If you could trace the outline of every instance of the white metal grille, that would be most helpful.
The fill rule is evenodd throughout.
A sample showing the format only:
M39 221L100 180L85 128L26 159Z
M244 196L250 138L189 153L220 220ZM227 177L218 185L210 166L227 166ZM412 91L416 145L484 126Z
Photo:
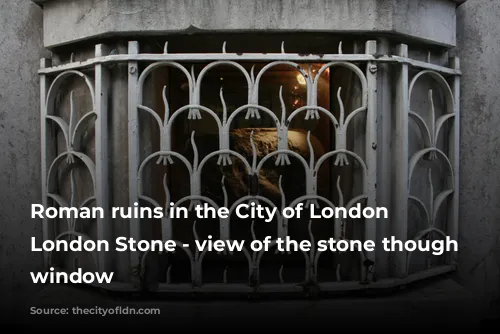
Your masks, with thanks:
M389 187L377 183L377 131L383 131L377 122L377 104L377 66L381 63L392 63L398 78L393 89L396 94L394 112L395 125L392 149L393 167L391 234L401 240L424 238L435 232L457 239L458 211L458 118L459 80L458 59L453 60L452 69L409 59L406 45L400 45L398 55L378 56L375 41L367 41L364 54L343 54L340 46L338 54L308 55L286 53L283 47L281 53L255 54L227 53L224 46L221 54L169 54L165 45L164 54L140 54L138 42L130 42L127 55L105 55L103 45L96 46L96 58L48 68L47 60L42 60L41 84L43 205L74 206L76 182L71 172L71 197L67 199L57 192L57 166L66 162L70 167L79 159L90 172L94 193L80 204L87 205L93 202L109 214L107 124L107 96L112 88L107 67L110 63L128 63L128 98L129 204L141 202L162 207L159 200L150 197L143 192L143 172L148 164L168 165L175 162L182 164L189 172L189 197L170 199L168 185L163 184L167 203L174 199L176 205L206 202L215 207L225 206L231 208L244 201L259 201L275 207L277 205L254 191L234 203L217 203L202 194L200 176L208 159L216 159L219 165L226 166L238 160L244 165L251 180L257 178L264 163L272 159L276 165L287 166L293 157L303 164L306 193L297 199L289 199L283 192L281 206L293 206L299 202L315 201L332 206L351 206L359 202L371 207L377 206L377 187ZM221 272L221 284L205 284L202 273L205 254L185 248L177 241L189 260L191 281L183 285L169 283L170 268L165 268L168 280L155 288L160 290L211 291L295 291L297 286L318 287L323 291L352 290L388 286L398 281L373 279L377 261L374 253L359 254L360 279L356 282L342 282L337 276L326 282L318 281L318 261L322 254L314 249L304 254L304 281L286 284L280 269L279 275L281 284L269 285L260 284L259 271L263 253L244 252L248 269L248 283L231 284L226 271ZM278 113L259 104L259 85L263 74L277 64L295 68L302 74L307 86L307 105L295 110L285 110L284 103ZM248 97L236 110L227 110L222 90L220 96L223 112L221 117L199 102L203 79L207 71L216 71L219 65L232 66L242 73L247 83ZM143 103L144 83L152 71L161 67L173 67L183 72L189 84L189 104L172 111L164 94L164 117L157 111ZM317 103L318 78L329 68L344 67L353 72L361 85L361 106L353 110L345 110L342 100L338 98L340 109L339 117ZM197 145L194 134L190 139L195 158L191 160L172 150L172 126L174 119L182 117L195 121L205 117L213 118L218 128L219 147L202 159L198 158ZM276 128L278 144L275 150L258 161L252 132L248 139L254 158L248 159L230 147L230 126L237 116L248 119L271 118ZM338 189L340 201L336 203L316 193L318 167L333 156L334 166L341 166L353 158L361 167L362 194L343 200L342 189ZM288 148L288 131L291 120L299 117L326 120L332 123L334 131L334 149L316 158L308 133L310 161ZM436 172L448 177L445 190L435 196L430 176L430 204L425 203L410 191L411 179L417 164L424 156L432 160L442 156L446 168ZM91 99L92 109L77 121L75 114L72 95L69 119L57 116L56 94L64 80L73 76L84 78ZM410 103L413 87L418 80L427 76L433 78L442 88L447 108L446 113L436 119L433 106L427 120L411 109ZM143 158L139 113L151 114L160 133L160 150ZM347 130L356 114L365 119L363 155L354 152L346 144ZM43 231L45 239L66 238L71 235L85 236L76 221L68 221L66 230L61 230L46 218ZM408 203L414 203L423 209L428 226L415 236L408 236ZM88 121L95 121L95 158L91 157L80 149L79 138ZM411 254L395 253L392 263L395 277L408 281ZM425 146L415 152L409 152L408 131L410 118L419 126ZM147 272L148 254L131 254L131 266L139 277ZM377 219L363 221L363 239L377 240L390 235L377 235ZM113 240L110 219L97 220L96 238ZM161 221L163 240L176 240L171 219L165 216ZM445 204L449 207L447 231L436 225L436 212ZM105 272L112 266L108 253L94 254L95 267ZM53 123L64 137L66 149L54 149L52 132L49 128ZM438 148L438 139L447 122L454 125L446 136L449 140L448 152ZM218 230L221 239L231 240L230 219L220 219ZM289 227L286 219L279 217L275 223L278 238L287 236ZM142 239L141 220L130 219L130 237ZM431 275L449 270L454 264L455 254L451 254L445 266L430 269L423 275ZM298 64L306 62L323 63L322 67L315 75ZM344 238L342 220L332 220L335 239ZM257 73L242 66L243 62L261 63L266 65ZM200 62L207 64L197 75L185 64ZM419 70L415 76L409 77L409 68ZM46 264L52 265L51 255L47 253ZM93 78L82 71L93 69ZM195 224L192 232L198 238ZM220 185L224 189L224 177Z

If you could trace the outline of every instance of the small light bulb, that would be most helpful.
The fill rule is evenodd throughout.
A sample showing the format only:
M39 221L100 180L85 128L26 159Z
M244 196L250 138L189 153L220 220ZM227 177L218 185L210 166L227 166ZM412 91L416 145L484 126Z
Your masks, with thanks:
M305 79L302 74L299 73L297 76L297 80L300 85L305 85L306 83Z

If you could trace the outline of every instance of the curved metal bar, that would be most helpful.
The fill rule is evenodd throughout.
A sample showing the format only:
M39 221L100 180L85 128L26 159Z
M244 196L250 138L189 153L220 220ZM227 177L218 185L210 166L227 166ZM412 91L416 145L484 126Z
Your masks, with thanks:
M430 152L435 152L442 156L445 160L446 161L450 171L451 179L452 184L451 185L452 189L454 189L454 180L453 182L454 171L452 167L452 165L445 153L438 149L434 147L430 147L430 148L423 149L415 153L411 158L409 164L408 190L410 190L410 187L413 174L415 168L419 160L426 154Z
M211 115L216 122L219 130L219 132L222 128L222 124L219 118L215 112L208 108L204 106L197 104L190 104L182 107L176 110L170 117L167 123L166 127L166 131L170 131L173 123L174 121L182 112L189 111L189 109L198 109L206 112Z
M54 79L48 90L46 99L45 104L46 102L47 115L49 115L50 111L53 110L54 106L55 93L60 87L64 81L66 79L71 76L75 75L79 77L84 79L86 85L89 90L92 102L92 106L95 106L95 94L94 85L92 84L92 80L88 76L77 70L69 70L61 73Z
M152 72L156 69L162 67L172 67L181 70L186 77L188 81L190 89L189 90L189 97L191 101L193 86L193 79L190 74L185 67L180 64L176 62L170 61L160 61L150 65L144 69L138 79L137 99L138 105L142 105L143 93L143 86L146 79L149 75Z
M257 104L247 104L237 108L236 110L231 113L230 114L227 120L226 126L225 129L229 130L231 124L233 120L238 114L246 109L252 108L257 109L264 112L270 116L273 120L275 123L277 128L281 127L280 126L280 122L278 118L275 114L274 112L267 108Z
M359 162L361 166L363 171L362 176L363 174L363 184L365 188L365 185L368 172L368 168L365 163L363 159L360 156L353 152L348 150L343 149L339 149L337 150L328 152L324 154L320 157L316 163L315 169L314 169L316 174L323 163L329 158L336 155L341 153L349 155L355 159ZM362 190L365 191L366 189Z
M256 77L254 87L253 98L257 98L258 94L258 89L260 82L261 78L264 74L266 71L275 66L280 65L286 65L296 69L300 72L306 81L307 83L308 74L301 68L299 64L291 61L282 61L278 60L267 64L260 70ZM255 100L256 103L259 100Z
M252 80L250 76L244 67L240 64L234 61L223 60L219 61L213 62L205 66L200 72L198 76L194 90L194 96L199 99L200 93L202 80L206 73L213 68L219 66L223 65L227 65L232 66L238 69L244 76L247 81L248 87L248 97L250 97L252 88ZM195 101L198 103L201 101Z
M59 240L64 237L72 235L76 237L81 237L83 241L93 241L88 236L80 232L72 231L65 231L56 236L57 237L53 240L55 241ZM97 254L97 251L93 251L89 253L91 253L94 263L94 265L97 271L99 271L99 266ZM48 252L48 263L51 267L52 265L52 257L53 251L49 251L51 252Z
M318 71L314 79L313 86L313 90L317 90L318 83L322 73L328 68L333 67L343 67L348 69L355 73L360 81L362 88L362 96L363 100L362 105L359 109L367 107L368 101L367 86L368 86L366 77L362 70L354 64L347 62L341 62L333 61L335 62L330 62L323 65Z
M72 151L66 151L57 156L53 161L48 170L47 182L46 186L48 190L48 186L51 182L54 168L62 162L63 158L67 157L68 155L72 155L78 158L84 163L88 170L92 179L94 193L95 191L95 184L96 180L95 169L95 165L91 159L86 155L80 152Z
M219 205L214 201L211 199L205 196L197 195L188 195L190 196L186 196L179 200L174 204L173 208L175 208L179 207L182 203L193 200L197 200L204 201L208 203L214 207L217 211L219 209Z
M281 154L288 154L293 156L299 160L302 164L304 166L304 170L306 173L309 169L309 167L308 163L304 158L304 157L297 153L297 152L286 149L284 150L277 150L269 153L261 159L255 169L254 174L258 175L265 162L274 156Z
M432 227L427 229L426 229L418 233L412 240L417 242L422 239L422 238L428 234L433 232L437 233L443 237L444 238L446 238L446 234L442 231L439 229ZM407 269L408 271L411 263L411 261L410 263L412 255L415 252L408 252L407 259Z
M229 150L217 150L207 154L199 164L198 169L201 172L204 166L208 161L210 159L215 156L222 154L227 154L232 155L238 158L245 166L247 170L247 172L250 176L252 173L252 169L250 165L246 159L239 153L235 151Z
M184 156L179 153L172 151L159 151L150 155L146 158L143 161L139 167L137 174L137 180L140 185L140 181L142 174L143 170L148 163L154 158L160 156L166 156L170 155L175 157L182 161L186 167L189 173L192 174L193 170L191 164ZM141 193L141 190L137 192Z
M326 109L322 107L318 106L303 106L293 111L287 119L287 124L289 124L293 119L296 115L303 111L314 110L312 109L317 110L323 113L324 114L332 121L333 125L337 126L339 123L338 121L332 113Z
M453 94L451 88L446 80L442 75L435 71L431 70L423 70L414 76L409 85L409 101L411 101L411 97L413 92L413 89L417 81L421 78L425 76L429 76L433 78L445 91L447 112L450 113L454 113L455 105Z

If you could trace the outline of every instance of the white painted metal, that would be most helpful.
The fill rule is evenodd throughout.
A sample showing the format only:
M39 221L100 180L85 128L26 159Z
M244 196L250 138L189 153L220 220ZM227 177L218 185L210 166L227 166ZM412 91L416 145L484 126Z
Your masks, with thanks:
M408 197L409 193L408 186L409 182L408 175L408 115L409 111L408 78L408 65L403 63L397 73L396 88L395 127L395 134L393 146L394 172L395 176L393 186L393 211L392 220L394 223L392 226L393 234L396 239L406 241L407 237L408 203ZM393 255L394 275L397 277L404 277L407 275L406 268L406 251L390 254ZM401 44L398 48L398 56L403 57L408 57L408 49L407 45Z
M128 63L128 127L129 167L129 202L131 206L135 203L138 203L137 178L135 174L139 166L139 125L137 104L138 94L137 86L138 76L138 65L137 61L131 60ZM130 237L139 240L141 236L140 223L137 218L132 218L130 221ZM140 259L138 254L130 254L132 272L134 276L138 276L140 269ZM139 46L137 42L129 42L128 47L128 53L131 55L135 55L139 53ZM130 175L135 175L131 179ZM134 281L134 285L138 282Z
M366 120L366 139L365 158L368 170L366 189L367 199L367 207L377 207L377 201L376 197L377 193L377 148L378 144L377 131L377 72L378 68L375 62L369 61L366 66L367 88L367 100L368 100ZM377 240L376 236L377 232L376 227L377 220L375 217L370 219L365 219L365 240ZM370 263L366 263L367 270L371 273L375 272L375 251L367 253L367 260L370 260ZM377 52L377 45L375 41L367 41L365 50L367 54L375 55ZM369 282L373 280L372 273L367 278Z
M79 71L71 70L62 72L54 78L48 89L45 99L42 103L42 122L46 122L44 127L42 124L42 131L45 127L42 140L42 152L46 153L42 158L42 165L46 168L44 176L43 193L43 202L46 206L49 203L64 207L79 207L88 206L96 202L96 169L94 161L86 154L81 151L80 135L86 130L87 126L97 115L95 111L95 89L91 78ZM70 93L69 120L63 119L57 112L57 95L61 87L69 78L83 78L91 100L91 110L84 114L81 118L77 120L77 115L73 92ZM73 169L77 160L86 168L91 178L91 188L94 194L78 203L75 202L76 182ZM57 179L58 167L64 162L71 167L69 181L71 190L69 200L62 197L58 192ZM77 219L66 219L67 230L52 234L52 239L58 240L76 237L80 237L85 240L91 239L79 230ZM64 137L64 146L58 151L52 149L56 140L54 135L50 143L46 141L47 129L48 123L57 128ZM47 232L54 227L54 220L44 220L45 228ZM92 253L95 268L99 271L99 261L97 253ZM46 258L46 265L53 265L50 252Z
M103 208L104 214L102 218L98 216L97 223L97 235L99 239L106 240L112 240L112 227L110 223L110 215L108 171L108 114L107 116L108 109L109 75L108 70L105 65L97 64L95 67L95 111L97 117L95 123L95 142L96 183L95 187L96 191L96 203L98 207ZM107 272L111 270L110 252L99 252L99 267L102 272ZM100 44L95 47L95 56L99 57L108 53L107 49L104 45Z
M393 123L393 114L386 111L393 109L394 92L392 88L393 76L391 71L392 69L390 63L377 63L377 117L377 127L378 139L376 155L377 155L377 202L378 206L386 207L392 213L391 192L393 165L393 161L391 157ZM388 277L391 270L389 260L391 254L383 250L379 241L376 251L377 266L376 270L378 277ZM380 236L387 236L392 234L391 227L392 214L386 219L378 220L376 224L378 239L381 240ZM386 38L381 38L377 40L377 54L389 54L392 48L390 41ZM358 131L361 132L365 129L358 125Z
M172 163L172 157L177 158L185 165L191 176L190 189L192 195L176 201L176 206L189 202L191 206L200 202L206 202L218 209L219 205L210 199L201 195L200 177L203 167L210 158L218 157L218 165L232 164L231 157L239 159L244 163L251 178L256 178L266 160L276 157L276 164L286 165L290 163L289 156L294 156L302 163L306 172L306 194L290 203L286 202L285 194L282 192L283 205L293 207L300 202L322 202L333 207L334 205L329 199L319 196L316 192L316 175L319 168L329 157L335 157L335 165L342 166L348 163L348 155L358 161L363 171L363 193L349 201L345 206L350 207L360 201L364 201L372 206L376 206L375 190L376 182L376 71L373 63L366 63L370 84L364 72L351 62L330 61L325 63L313 78L310 68L307 72L297 63L287 60L286 54L282 53L266 65L255 75L253 69L250 73L238 63L239 56L207 63L196 78L193 72L189 73L178 61L165 60L149 65L139 77L137 89L137 105L129 107L148 113L156 119L161 135L161 150L150 155L141 162L138 170L130 169L129 179L137 179L138 198L156 207L160 206L158 202L142 193L142 174L146 165L152 161L164 164ZM258 90L261 77L267 70L278 65L286 65L298 70L303 75L307 89L307 106L295 110L287 117L280 89L280 98L282 102L282 114L280 119L270 110L258 104ZM222 91L220 96L223 107L222 120L211 110L199 104L202 81L206 72L220 65L230 65L242 72L248 83L248 102L238 108L228 115ZM188 80L191 94L189 104L171 113L165 92L163 96L165 107L165 117L162 121L155 111L142 104L142 96L143 84L152 70L161 66L169 66L181 69ZM339 120L329 111L317 105L317 91L318 79L327 68L336 66L344 67L353 71L360 81L362 89L362 106L344 116L344 104L340 97L340 90L337 97L341 107ZM229 132L233 120L239 113L245 113L245 118L261 118L261 112L271 117L278 131L278 149L258 161L252 133L249 139L253 152L253 158L251 162L229 147ZM204 117L213 117L219 129L219 149L207 155L202 161L198 163L198 154L193 131L191 139L195 159L191 162L178 153L171 150L171 127L175 118L180 117L182 113L187 113L187 119L200 119ZM314 163L314 151L308 135L308 143L311 154L309 162L295 152L288 149L288 126L295 117L300 117L300 113L305 113L304 119L320 119L320 114L327 117L335 126L335 151L327 152ZM347 129L352 118L359 113L368 113L367 145L370 154L364 159L346 148ZM202 286L202 264L205 253L193 252L186 248L180 247L190 259L193 286ZM304 254L305 264L305 282L315 282L317 278L318 262L321 253L314 249ZM248 261L249 277L258 284L260 264L264 251L254 253L245 252ZM243 201L262 201L274 206L271 201L258 195L250 194L230 205L230 213ZM375 219L366 222L365 234L367 239L376 239ZM278 236L283 237L287 235L287 220L279 216L277 223ZM165 216L163 223L164 238L175 238L171 233L171 219ZM231 239L227 220L220 220L220 234L222 238ZM343 238L340 233L341 220L335 219L334 237L338 239ZM364 260L370 260L374 265L375 261L373 254L361 254L362 261L360 265L364 274ZM367 42L367 52L376 53L376 42ZM182 60L188 62L199 57L196 55ZM310 232L310 239L314 244L314 237ZM193 230L197 239L196 223ZM168 197L169 192L165 183L165 191ZM176 241L178 245L182 245L181 241ZM144 253L143 260L148 255ZM129 94L135 93L130 89ZM165 58L169 55L164 52Z
M448 223L448 235L454 240L458 240L459 236L459 202L460 158L460 76L454 76L452 80L452 93L454 100L454 120L453 128L451 132L450 156L450 160L452 161L454 169L454 188L451 218ZM450 66L456 70L460 70L460 60L457 56L450 59ZM457 252L452 252L450 260L450 264L455 264L457 260Z
M437 235L445 238L447 234L444 229L437 226L439 210L446 205L449 197L453 198L448 208L449 214L447 226L448 235L456 241L458 237L458 179L456 175L459 166L458 153L458 131L459 124L457 120L459 84L452 89L447 81L440 73L430 70L423 70L416 74L411 81L408 88L408 116L417 124L425 145L421 150L409 153L408 174L408 200L422 210L427 221L427 227L410 238L416 241L426 238L430 239ZM426 120L412 109L410 101L416 83L424 77L430 77L437 83L444 97L444 113L438 117L435 111L434 93L432 89L428 89L429 111ZM427 203L417 196L412 195L410 187L413 176L418 163L424 156L428 156L428 160L435 161L439 158L443 160L441 164L443 173L433 168L428 168L428 184L429 194ZM441 133L445 132L445 125L454 121L452 129L446 137L450 137L451 144L447 151L439 147L438 142ZM443 189L435 189L432 178L432 173L440 173L446 181ZM406 275L408 273L411 262L412 252L408 252L406 262ZM454 253L449 259L454 260Z
M46 196L48 163L53 155L47 144L47 140L48 134L46 117L47 113L46 104L46 99L49 85L47 75L41 73L40 78L40 86L41 128L41 178L42 200L42 205L47 208L48 200L48 196ZM42 221L43 240L51 240L54 234L53 227L53 222L50 222L46 217ZM50 66L50 60L45 58L40 60L40 68L44 69ZM45 265L48 265L49 261L49 253L45 252L44 257Z
M377 204L377 143L377 74L378 64L385 63L393 64L397 72L395 111L395 141L391 150L395 176L392 189L393 209L391 220L393 236L403 241L408 238L408 201L422 205L422 201L410 194L410 182L413 171L419 159L426 154L443 156L451 168L451 188L438 195L429 208L422 206L429 219L429 228L417 235L418 239L434 229L433 211L452 193L451 217L447 232L454 238L458 237L458 157L459 69L458 60L449 68L409 59L407 45L399 45L398 56L378 55L376 41L367 41L364 54L343 54L340 45L338 54L314 55L286 54L283 44L281 53L259 54L241 54L227 53L224 46L221 54L169 54L166 45L163 54L140 54L138 42L129 42L128 55L108 55L103 45L96 46L95 58L48 68L46 60L41 62L42 165L43 205L53 201L63 206L74 205L72 198L69 203L56 193L51 177L55 167L65 159L70 163L77 159L81 160L92 176L95 197L87 198L81 206L94 202L99 206L109 209L107 126L107 97L112 85L105 65L120 62L128 64L128 99L129 205L144 201L156 206L162 206L143 192L143 172L148 163L169 165L176 159L188 169L190 177L190 195L176 202L176 206L206 202L215 207L226 206L232 210L243 201L258 201L274 205L268 199L252 193L233 203L217 203L201 194L200 175L208 159L216 158L219 165L226 166L236 159L240 159L251 177L258 175L265 161L275 158L278 165L288 166L290 155L300 160L305 170L306 192L303 196L290 202L282 191L282 207L315 201L334 206L330 199L321 197L316 192L316 174L321 164L331 157L335 157L334 165L341 166L348 163L347 157L357 160L362 170L363 193L344 203L342 189L337 185L341 205L349 207L361 201L374 208ZM281 91L282 111L280 117L259 104L258 87L263 73L279 63L299 69L307 84L307 106L286 112ZM248 84L248 100L235 110L227 110L222 89L220 95L224 113L220 119L215 112L200 104L200 96L204 74L222 64L232 66L243 74ZM275 124L279 137L277 150L258 161L252 133L249 139L254 158L248 161L239 153L231 150L229 138L231 125L236 115L242 113L249 119L270 116ZM341 66L351 70L361 83L362 103L358 109L345 112L343 102L337 93L341 111L338 119L328 110L317 105L317 92L318 78L327 68ZM177 110L171 110L164 91L163 95L165 114L163 120L156 111L143 104L143 89L146 78L157 68L165 66L177 68L183 72L189 84L189 104ZM214 119L219 129L219 149L199 161L194 132L190 138L195 158L191 161L171 149L171 127L177 116L195 120L208 116ZM323 117L335 125L335 149L323 155L315 162L312 144L308 134L308 145L312 154L309 161L288 148L288 126L293 118L302 116L306 119ZM409 108L413 84L422 76L430 76L439 82L448 98L448 114L428 124ZM72 76L83 77L92 99L93 109L77 122L72 104L69 123L56 115L55 96L64 79ZM228 285L226 272L221 273L223 288L230 290L290 290L288 284L259 286L259 271L263 252L245 251L251 285ZM160 131L160 150L141 159L139 112L151 114ZM318 282L318 261L321 254L314 249L305 253L304 282L316 284L324 290L352 289L351 285L333 278L331 282ZM347 129L353 117L361 113L366 117L365 142L365 153L363 157L348 149L346 142ZM81 124L96 117L96 135L95 162L80 151L75 138ZM202 264L206 253L188 250L177 240L180 249L186 253L191 265L192 289L219 289L203 283ZM410 157L408 147L408 123L410 117L417 122L425 139L425 148ZM55 123L66 138L65 152L55 157L47 140L47 122ZM454 117L455 124L450 151L446 154L436 147L436 139L445 121ZM375 252L360 255L361 283L372 283L376 261ZM70 235L88 237L79 232L74 221L68 221L68 230L58 233L52 227L53 222L45 219L43 232L46 239L62 238ZM395 278L407 277L411 256L397 252L392 260ZM147 254L130 254L132 269L137 279L145 270ZM98 238L112 239L111 222L107 214L105 219L98 221ZM377 240L385 236L377 235L376 219L365 220L364 239ZM172 219L167 216L162 219L162 236L164 240L176 239L172 229ZM230 219L220 219L219 232L222 239L231 240ZM105 254L94 254L96 267L103 271L110 268L110 258ZM142 236L140 219L130 219L130 237L140 240ZM308 70L300 69L299 62L319 62L324 64L315 76ZM239 64L244 61L267 63L256 75ZM279 238L288 235L288 221L279 215L276 226ZM184 63L207 62L197 77ZM341 220L334 220L334 238L344 238ZM422 70L409 82L409 66ZM94 81L79 70L94 68ZM168 282L160 286L160 290L171 290L176 288ZM452 88L447 84L444 75L453 75ZM167 182L163 182L168 204L170 199ZM198 238L195 222L192 233ZM48 77L54 77L49 88ZM51 264L50 253L45 262ZM225 191L224 177L220 184ZM280 269L279 275L283 284L284 279ZM146 68L141 71L139 64L144 64ZM181 291L187 287L177 286Z
M331 61L346 62L364 62L368 61L390 63L398 63L410 65L416 68L425 69L430 69L444 74L457 75L462 74L459 70L441 66L422 61L400 56L379 56L358 54L344 55L340 54L318 55L305 55L289 53L246 54L228 53L221 54L217 53L195 54L168 54L168 58L161 54L144 54L135 55L131 54L125 55L111 55L78 62L73 62L39 70L39 73L49 74L69 70L93 67L96 63L121 63L131 61L140 61L149 62L169 60L172 61L184 61L188 59L193 62L202 62L233 59L232 60L251 62L269 62L277 59L298 62L327 62Z

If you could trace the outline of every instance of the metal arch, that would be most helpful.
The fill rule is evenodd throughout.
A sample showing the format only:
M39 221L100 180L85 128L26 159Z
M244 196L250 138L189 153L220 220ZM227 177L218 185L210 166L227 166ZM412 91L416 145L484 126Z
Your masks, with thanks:
M55 92L59 89L62 84L64 80L71 76L76 76L84 79L86 85L89 91L91 97L92 105L95 106L95 92L94 85L89 77L81 72L76 70L69 70L59 74L53 81L48 90L45 103L47 109L47 115L51 115L50 114L54 107L53 104L55 96Z
M138 80L138 86L137 93L138 103L142 105L143 87L144 83L148 76L156 69L160 67L172 67L180 70L186 77L188 81L190 90L189 91L190 102L192 97L192 92L194 88L193 78L186 68L180 64L176 62L168 61L160 61L162 62L157 62L150 65L142 72Z
M445 91L447 104L448 113L454 113L455 104L454 100L453 93L450 86L447 82L445 78L439 73L435 71L429 70L424 70L415 75L409 85L409 94L410 102L413 91L414 86L418 80L425 76L429 76L435 80L441 87Z

